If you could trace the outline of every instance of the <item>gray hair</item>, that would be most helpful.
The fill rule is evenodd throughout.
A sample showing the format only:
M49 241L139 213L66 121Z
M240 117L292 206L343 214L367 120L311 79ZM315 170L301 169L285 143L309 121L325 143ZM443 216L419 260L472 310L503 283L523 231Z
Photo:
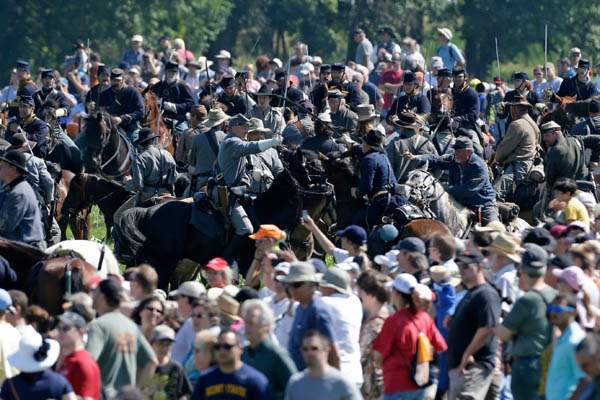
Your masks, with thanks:
M246 321L254 310L258 310L258 323L262 326L266 326L272 328L275 319L274 314L270 307L263 301L258 299L252 299L244 302L242 306L241 313L242 318Z

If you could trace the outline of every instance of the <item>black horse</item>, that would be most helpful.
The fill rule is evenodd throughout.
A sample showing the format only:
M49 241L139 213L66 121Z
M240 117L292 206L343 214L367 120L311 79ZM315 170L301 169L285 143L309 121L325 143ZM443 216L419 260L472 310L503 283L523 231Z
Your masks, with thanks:
M115 180L119 180L129 174L131 166L131 157L133 150L132 145L123 133L113 123L111 117L108 113L102 111L98 111L91 114L86 121L86 144L83 158L86 172L99 174L108 179Z
M164 289L168 284L176 263L186 258L202 264L223 253L225 246L224 232L201 232L189 223L191 218L193 204L181 201L172 201L146 209L136 208L125 212L114 228L113 233L115 240L115 252L119 258L129 264L148 262L156 268L159 275L159 286ZM312 251L312 241L310 233L298 223L302 210L307 209L311 212L322 212L332 191L323 191L324 195L319 197L315 188L303 189L287 169L279 174L269 189L254 201L250 214L255 226L259 224L274 224L290 233L292 247L299 252L304 252L306 258ZM253 242L248 238L247 246L239 253L238 264L242 273L248 269L253 253ZM219 226L218 218L208 216L210 222L205 225ZM320 215L312 214L314 219Z
M103 215L106 229L106 238L109 238L113 224L113 216L117 209L133 194L127 190L120 184L95 175L83 173L75 176L72 180L70 184L68 193L62 205L62 212L67 218L61 219L60 229L65 233L67 222L70 217L76 215L78 212L89 209L92 205L97 205Z

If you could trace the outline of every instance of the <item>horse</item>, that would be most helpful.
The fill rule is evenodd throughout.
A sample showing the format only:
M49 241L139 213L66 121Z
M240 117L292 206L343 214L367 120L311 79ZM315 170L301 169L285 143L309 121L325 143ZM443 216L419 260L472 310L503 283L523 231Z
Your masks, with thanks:
M96 111L89 116L86 121L86 130L87 144L84 156L84 164L87 173L97 173L110 180L120 180L125 176L130 174L130 170L132 162L133 147L123 132L120 131L112 122L111 116L107 113L102 111Z
M124 263L134 265L143 262L148 262L156 268L159 275L159 287L166 288L176 264L183 259L188 259L203 265L212 258L221 255L225 247L225 232L200 230L190 223L193 204L183 201L171 201L145 209L136 208L126 211L113 229L116 254ZM270 188L256 199L248 210L255 226L259 224L273 224L290 233L289 237L293 238L292 247L305 254L303 258L310 256L311 234L298 223L303 209L307 209L311 212L322 212L324 207L317 204L327 202L326 196L320 199L311 198L303 191L298 182L286 167L275 179ZM248 269L253 253L254 243L248 239L247 244L240 253L238 265L242 273ZM209 217L203 226L223 226L218 217ZM312 214L313 219L318 219L320 215ZM169 282L176 286L178 282Z
M124 186L117 182L108 180L93 174L82 173L73 177L70 182L68 193L61 204L60 213L68 217L89 209L93 205L97 205L103 215L106 229L106 234L105 238L109 238L113 223L113 216L116 211L133 193L125 189ZM77 237L83 239L86 237Z
M158 144L161 148L165 149L173 155L175 152L176 143L174 143L173 137L166 123L159 105L159 99L155 92L154 93L149 86L144 92L145 110L145 117L142 124L144 127L148 127L152 130L154 134L159 135Z
M17 281L11 288L22 290L29 294L30 301L41 306L54 315L61 313L65 295L80 291L88 291L94 274L104 278L109 274L119 274L118 264L110 249L96 242L82 241L70 241L62 242L44 251L20 242L0 239L0 255L6 258L17 274Z
M461 205L448 194L436 178L429 172L422 170L413 170L408 175L406 185L411 189L410 198L417 203L423 208L429 208L437 218L447 226L452 233L453 236L463 238L467 236L470 230L472 223L472 212L467 208Z
M352 160L348 157L328 157L320 155L323 160L329 183L333 184L335 195L335 209L336 215L334 228L338 230L343 229L353 223L354 216L361 208L361 202L352 194L352 188L358 186L358 175Z
M540 126L548 122L553 121L560 125L564 133L567 132L575 125L575 120L573 112L575 109L576 98L567 96L561 97L554 95L560 103L552 110L548 110L539 117L538 124Z

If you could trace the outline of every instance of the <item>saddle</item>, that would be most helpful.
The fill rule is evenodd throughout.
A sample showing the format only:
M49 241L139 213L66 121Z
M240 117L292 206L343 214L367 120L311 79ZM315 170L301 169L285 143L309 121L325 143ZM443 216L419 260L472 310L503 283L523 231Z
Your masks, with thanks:
M411 203L407 203L400 206L396 208L393 212L391 216L392 219L397 226L403 226L414 220L419 219L435 219L435 215L431 211L427 209L423 209Z
M199 192L194 195L191 214L189 223L198 231L210 238L221 241L225 239L226 230L225 227L225 218L221 211L214 206L208 197L205 192Z

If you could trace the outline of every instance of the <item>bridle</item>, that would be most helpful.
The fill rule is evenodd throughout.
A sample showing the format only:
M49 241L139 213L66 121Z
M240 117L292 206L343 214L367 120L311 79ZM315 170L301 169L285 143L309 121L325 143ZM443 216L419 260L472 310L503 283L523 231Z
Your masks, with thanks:
M106 133L102 133L100 147L91 145L88 146L99 153L93 158L99 166L99 172L108 179L113 179L122 177L127 164L132 155L131 147L127 145L127 141L114 125L111 119L106 117L106 114L102 113L98 123L100 128L102 123L106 124ZM107 174L102 170L117 158L124 142L128 152L127 156L118 168L116 175ZM117 134L117 148L109 158L105 161L103 161L103 155L104 151L109 144L113 134Z
M412 189L419 193L420 200L429 206L429 204L438 200L444 195L445 191L440 191L440 194L436 193L436 190L439 184L439 180L430 173L426 171L420 170L416 170L414 171L420 175L424 175L423 179L407 179L405 184Z

